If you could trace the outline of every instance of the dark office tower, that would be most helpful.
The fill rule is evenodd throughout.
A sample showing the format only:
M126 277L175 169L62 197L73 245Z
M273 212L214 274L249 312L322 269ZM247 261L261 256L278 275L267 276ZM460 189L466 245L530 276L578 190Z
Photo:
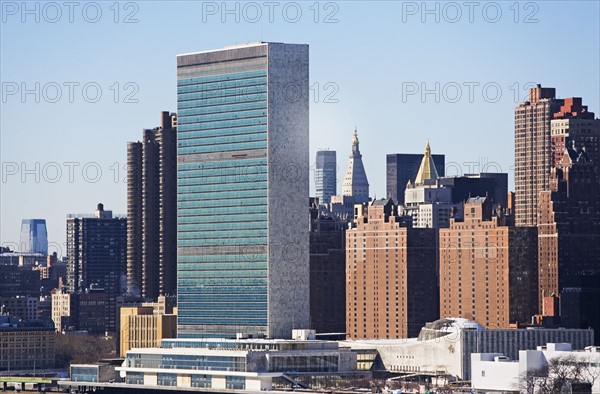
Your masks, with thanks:
M573 97L575 98L566 98L559 112L555 113L551 123L551 131L552 167L558 167L563 158L565 148L575 143L576 148L585 150L595 168L596 174L600 177L600 119L594 119L594 113L588 111L587 106L583 106L581 98Z
M67 215L67 259L68 263L67 282L67 287L70 292L80 291L91 288L92 284L96 284L99 288L114 288L115 281L119 281L126 271L127 239L127 219L123 217L113 217L112 211L105 211L102 204L98 204L98 208L94 215ZM115 288L114 292L120 291Z
M406 185L410 181L414 184L416 176L421 164L423 158L423 154L387 154L387 172L386 176L387 182L387 197L392 199L400 204L404 203ZM432 158L439 177L445 177L445 155L441 154L432 154Z
M551 120L563 104L563 100L555 98L555 88L542 88L539 84L534 88L530 88L530 100L519 104L515 109L515 188L516 195L515 222L516 226L536 226L538 201L540 192L548 189L552 165L551 148Z
M128 217L130 221L128 225L128 290L130 294L154 299L160 295L174 294L176 290L176 124L177 120L176 115L168 112L161 112L161 127L143 130L143 141L128 143Z
M41 253L47 256L48 252L48 242L46 224L45 219L23 219L21 227L20 244L20 252L25 253Z
M317 151L316 155L315 178L315 191L320 205L329 204L331 201L331 196L337 195L337 177L336 179L337 172L336 151Z
M542 192L540 196L538 232L539 258L539 297L561 294L565 288L580 288L587 277L600 276L600 187L594 165L585 151L567 146L564 152L563 159L558 167L554 168L551 173L550 190ZM596 289L600 289L600 282L596 282Z
M308 45L261 42L216 50L177 56L178 143L177 152L178 338L234 337L239 333L289 339L293 328L309 327L309 224L305 207L309 196L309 63Z
M468 199L472 197L489 197L494 205L499 205L507 209L508 201L508 173L480 173L478 174L467 174L457 177L445 177L439 179L440 184L452 188L452 202L457 203L463 203Z
M345 230L348 226L348 223L331 214L324 206L319 207L313 200L310 210L311 216L310 239L310 308L311 328L320 333L344 333L346 329L346 306L345 301L346 281L345 270L346 266L345 245Z

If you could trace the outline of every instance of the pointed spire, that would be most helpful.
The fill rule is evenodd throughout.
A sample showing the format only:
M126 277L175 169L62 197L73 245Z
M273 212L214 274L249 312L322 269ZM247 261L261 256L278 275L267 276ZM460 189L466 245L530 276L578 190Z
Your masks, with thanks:
M416 185L424 184L428 180L438 180L438 174L435 165L431 156L431 151L428 139L427 139L424 155L414 183Z
M349 157L349 161L344 178L344 182L342 190L342 195L354 197L354 203L363 203L369 201L369 185L362 160L362 156L359 149L359 142L357 134L357 129L355 126L352 142L352 150Z

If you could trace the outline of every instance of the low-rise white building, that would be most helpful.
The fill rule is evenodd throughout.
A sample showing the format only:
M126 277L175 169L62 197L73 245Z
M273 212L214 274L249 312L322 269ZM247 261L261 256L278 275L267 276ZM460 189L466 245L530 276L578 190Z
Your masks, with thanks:
M574 351L570 343L549 343L544 346L538 346L536 350L519 350L519 360L513 361L499 353L476 353L471 355L471 372L472 388L477 391L486 391L515 392L522 391L527 387L535 392L550 379L565 377L574 382L586 382L592 384L592 393L600 393L600 347L588 346L584 351Z
M425 325L417 338L399 339L382 339L348 340L340 343L357 351L377 350L383 369L392 372L433 376L444 375L453 376L460 380L471 380L471 354L476 353L495 353L516 359L522 349L534 349L549 342L571 342L574 349L582 349L594 343L594 331L586 329L559 329L537 328L515 329L486 329L476 322L461 318L445 318Z
M161 348L141 348L129 350L122 366L115 369L120 372L126 384L150 387L163 386L173 386L186 389L195 387L217 389L255 390L253 391L270 390L274 387L274 379L295 383L295 379L304 375L319 376L337 376L356 372L357 358L355 353L346 348L339 347L336 341L310 340L315 334L295 329L294 337L299 340L253 339L163 339Z

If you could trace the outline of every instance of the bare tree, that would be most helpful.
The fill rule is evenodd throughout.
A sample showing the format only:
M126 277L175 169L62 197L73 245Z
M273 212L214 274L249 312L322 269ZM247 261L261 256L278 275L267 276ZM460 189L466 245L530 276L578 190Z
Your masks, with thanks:
M570 355L551 359L545 367L524 373L519 376L518 389L527 394L548 394L567 393L571 391L571 385L573 382L586 381L593 383L600 373L597 368L587 368L587 364L573 355ZM597 375L591 377L587 375Z
M538 379L538 375L537 371L527 371L520 374L518 378L517 383L513 385L513 387L523 393L530 394L535 394L536 390L536 380Z
M587 382L591 383L592 387L594 386L596 382L600 377L600 366L598 363L594 363L589 360L583 360L581 371L581 378Z

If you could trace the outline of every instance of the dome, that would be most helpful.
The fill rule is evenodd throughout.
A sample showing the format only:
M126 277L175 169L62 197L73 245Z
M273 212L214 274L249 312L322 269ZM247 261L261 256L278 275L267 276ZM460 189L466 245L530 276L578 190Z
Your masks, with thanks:
M462 330L482 330L485 328L475 321L462 318L443 318L427 324L421 330L418 337L418 340L423 341L439 338L454 333L456 333Z

